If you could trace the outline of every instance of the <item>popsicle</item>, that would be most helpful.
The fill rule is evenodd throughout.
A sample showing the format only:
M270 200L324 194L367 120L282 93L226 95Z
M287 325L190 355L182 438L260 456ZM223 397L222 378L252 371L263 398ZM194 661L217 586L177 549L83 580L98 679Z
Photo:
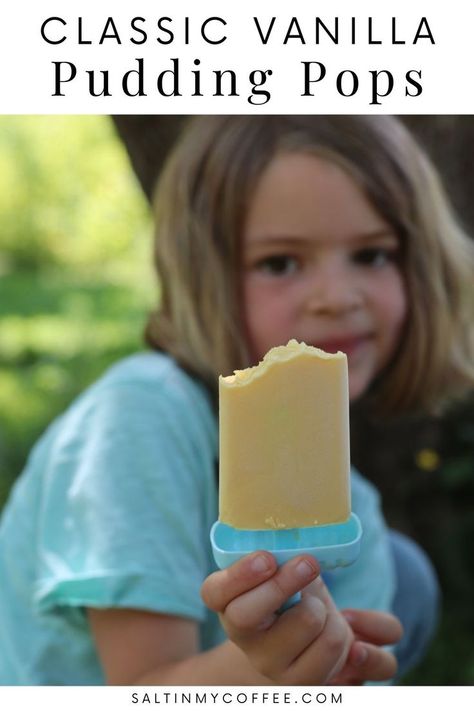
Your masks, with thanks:
M291 339L287 345L272 348L258 365L219 378L219 428L220 440L219 519L211 529L211 543L217 566L224 568L252 550L265 549L273 553L280 564L299 553L308 553L317 558L323 570L351 564L358 556L362 531L358 517L351 512L350 482L348 378L346 354L331 354Z
M330 354L292 339L287 345L272 348L259 365L219 379L220 463L219 520L238 529L282 529L343 522L350 516L348 381L346 355L341 352Z

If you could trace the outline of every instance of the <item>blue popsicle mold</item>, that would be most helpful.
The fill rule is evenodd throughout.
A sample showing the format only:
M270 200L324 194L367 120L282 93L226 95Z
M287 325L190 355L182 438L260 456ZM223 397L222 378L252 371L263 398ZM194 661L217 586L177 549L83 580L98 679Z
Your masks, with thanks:
M237 529L218 521L211 528L211 543L216 564L222 569L227 567L245 555L256 550L267 550L273 554L280 565L299 554L312 554L318 561L322 570L326 570L350 565L358 558L362 529L358 516L352 513L347 521L342 523L292 529L248 530Z
M351 565L359 556L362 527L356 514L351 513L350 517L342 523L290 529L270 530L245 530L237 529L218 521L212 527L210 536L213 553L217 566L221 569L226 568L244 556L256 550L266 550L273 554L279 565L298 555L308 554L316 558L323 571ZM299 599L299 593L285 605L294 604Z

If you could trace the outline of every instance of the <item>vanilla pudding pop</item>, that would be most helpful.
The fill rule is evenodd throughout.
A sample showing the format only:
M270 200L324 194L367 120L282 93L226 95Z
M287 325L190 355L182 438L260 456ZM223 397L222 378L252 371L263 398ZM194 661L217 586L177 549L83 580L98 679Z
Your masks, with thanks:
M348 380L346 355L342 353L330 354L292 339L287 345L272 348L259 365L219 379L220 457L220 485L219 520L237 529L280 529L297 528L345 522L350 516Z
M351 512L349 442L347 357L342 353L330 354L292 339L287 345L272 348L258 365L219 379L220 463L219 520L214 523L210 535L213 554L218 567L225 568L254 550L263 549L270 551L280 565L295 556L304 553L316 557L323 571L349 565L359 556L362 530L358 517ZM299 594L287 601L287 607L298 602Z

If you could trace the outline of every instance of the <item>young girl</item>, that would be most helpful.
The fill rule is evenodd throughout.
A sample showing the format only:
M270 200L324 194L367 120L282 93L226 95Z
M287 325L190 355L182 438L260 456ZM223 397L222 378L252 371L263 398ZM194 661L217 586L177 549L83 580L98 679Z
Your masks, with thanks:
M413 665L425 649L436 622L437 583L427 559L411 541L386 531L376 490L355 471L352 475L352 508L361 517L364 533L360 558L352 567L322 577L314 560L301 555L278 569L270 553L256 552L225 571L214 572L208 533L217 515L217 376L257 363L268 349L294 338L330 351L344 350L348 356L351 401L367 398L383 414L437 407L473 382L468 287L473 263L470 243L453 220L432 165L398 122L388 117L206 117L191 121L162 175L156 199L156 261L161 287L160 310L150 318L146 334L153 351L136 355L114 366L56 421L37 444L4 512L0 532L0 684L151 684L292 684L359 683L390 678L396 671L395 657L383 646L397 644L402 631L393 611L405 622L405 636L395 649L402 671ZM280 615L274 614L289 595L303 589L302 602Z

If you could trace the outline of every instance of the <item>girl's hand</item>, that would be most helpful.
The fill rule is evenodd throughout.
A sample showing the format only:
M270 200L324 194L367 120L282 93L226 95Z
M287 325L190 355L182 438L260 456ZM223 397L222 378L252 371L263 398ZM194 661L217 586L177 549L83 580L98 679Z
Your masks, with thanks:
M393 643L400 635L400 625L391 615L366 611L347 610L345 615L338 611L319 575L319 568L314 558L300 555L279 568L269 552L257 552L242 559L228 569L209 575L202 588L202 597L208 607L219 613L223 625L229 637L245 654L254 668L274 683L286 685L305 685L331 683L346 684L357 684L369 679L378 680L390 678L396 672L396 663L393 656L376 645ZM298 591L302 591L302 601L282 614L276 613L288 598Z
M258 552L247 556L225 570L214 573L205 580L201 593L205 604L218 613L229 637L246 655L256 670L275 683L287 685L323 684L342 673L355 637L348 622L336 608L319 575L319 567L314 559L308 556L299 556L278 568L275 559L267 552ZM276 613L288 598L298 591L302 591L302 601L282 614Z
M396 674L397 666L395 657L388 651L380 648L380 645L392 645L398 642L403 634L403 629L398 619L391 614L382 612L365 610L343 610L342 613L350 625L355 636L355 640L352 645L345 666L339 675L331 680L331 683L337 685L360 684L366 681L380 681L392 678Z

